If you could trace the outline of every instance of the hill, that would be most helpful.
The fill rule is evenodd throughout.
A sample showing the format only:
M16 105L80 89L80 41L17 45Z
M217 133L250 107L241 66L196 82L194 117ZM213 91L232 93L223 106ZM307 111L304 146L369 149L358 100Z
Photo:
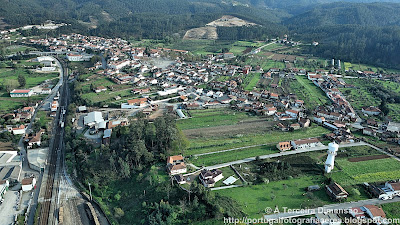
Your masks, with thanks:
M400 7L400 3L345 3L341 2L322 5L302 14L289 19L284 22L287 26L293 38L308 41L316 41L320 43L320 46L306 48L305 52L328 58L333 57L357 63L362 62L387 67L394 67L399 68L400 62L400 57L396 52L400 52L400 14L398 14Z

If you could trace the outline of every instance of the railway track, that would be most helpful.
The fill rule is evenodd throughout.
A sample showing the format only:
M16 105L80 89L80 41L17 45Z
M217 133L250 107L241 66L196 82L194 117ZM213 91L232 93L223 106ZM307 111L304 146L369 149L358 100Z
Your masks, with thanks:
M61 108L66 109L68 104L65 95L67 86L66 83L68 79L68 73L66 65L60 60L59 61L63 67L63 84L60 89L60 97L59 102L60 107L58 108L56 120L55 119L54 124L55 128L53 128L54 134L54 139L53 144L49 152L49 160L47 164L48 171L48 175L45 188L44 195L44 200L42 204L39 220L39 225L45 225L50 224L49 221L50 213L52 208L52 204L56 204L56 206L53 205L53 214L57 215L56 211L58 190L58 179L56 179L57 173L57 167L62 166L63 160L57 161L62 140L63 136L63 131L64 127L59 125L59 122L64 120L63 112L61 112ZM53 196L56 199L53 203Z

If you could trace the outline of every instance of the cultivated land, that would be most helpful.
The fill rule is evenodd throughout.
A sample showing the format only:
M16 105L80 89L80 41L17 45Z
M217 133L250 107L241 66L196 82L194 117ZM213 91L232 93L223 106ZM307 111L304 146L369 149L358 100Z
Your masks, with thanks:
M351 162L347 159L337 159L335 163L337 167L341 169L331 174L331 177L335 180L340 184L346 186L346 185L361 184L364 182L384 182L390 180L398 179L400 176L400 163L396 160L392 158L387 158L385 159L378 159L365 161L355 162Z
M37 73L28 68L34 67L40 64L35 62L30 62L26 60L19 60L14 66L14 68L8 67L4 68L0 68L0 82L6 86L10 83L13 88L31 88L37 86L45 81L50 79L54 79L58 77L58 73ZM28 98L11 98L8 91L4 88L0 90L0 112L5 113L9 112L14 109L21 107L27 102ZM25 76L26 84L24 87L19 87L18 80L19 75ZM34 101L42 98L42 96L30 96L30 100ZM7 62L5 62L5 66L7 66Z
M220 190L216 192L222 195L231 197L237 201L242 207L243 211L251 217L256 218L263 216L267 207L274 209L277 205L281 211L283 207L287 207L290 209L296 209L300 207L305 207L316 204L317 206L321 206L331 201L330 200L323 189L313 192L312 196L306 196L305 188L312 185L319 185L326 179L322 176L315 175L311 176L303 176L296 178L271 182L267 184L262 184L236 188Z
M316 86L309 80L304 76L296 76L296 78L297 82L290 82L290 86L295 93L299 96L299 98L304 100L306 107L312 109L319 105L322 105L328 103L329 101L324 92Z
M280 141L284 141L312 137L318 137L330 131L320 126L314 125L308 128L291 132L286 132L276 131L272 128L275 123L272 121L267 121L255 116L251 116L243 112L239 112L228 109L208 109L206 110L190 110L189 113L194 117L190 119L180 120L177 123L179 128L183 130L184 134L189 138L189 148L185 151L185 155L191 155L228 149L253 145L266 144L275 144Z

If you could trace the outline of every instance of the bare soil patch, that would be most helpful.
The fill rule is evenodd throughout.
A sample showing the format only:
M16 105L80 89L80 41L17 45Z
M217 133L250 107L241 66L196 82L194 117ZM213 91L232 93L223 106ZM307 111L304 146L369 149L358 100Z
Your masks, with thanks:
M370 160L382 159L389 158L389 156L384 154L381 155L367 156L362 157L350 158L349 157L348 161L353 162L369 161Z

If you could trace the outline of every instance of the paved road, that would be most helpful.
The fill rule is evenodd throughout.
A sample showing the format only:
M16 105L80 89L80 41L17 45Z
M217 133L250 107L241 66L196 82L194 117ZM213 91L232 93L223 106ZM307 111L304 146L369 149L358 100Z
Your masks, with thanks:
M271 42L269 43L264 45L256 49L262 50L261 49L274 43L276 42ZM243 55L244 56L251 55L255 54L254 51L252 51L248 53Z
M269 220L280 219L297 217L309 215L312 215L316 213L321 213L322 210L326 211L333 210L343 209L347 209L355 207L359 207L365 205L376 205L395 202L400 202L400 197L396 197L396 198L389 200L384 201L377 198L376 199L360 200L362 201L353 202L339 203L335 204L325 205L321 207L302 211L300 212L284 212L284 209L278 209L282 212L281 213L266 215L265 214L264 219Z
M307 149L295 150L277 153L259 156L260 159L274 158L277 157L302 153L308 152L317 151L328 149L328 146L323 145L323 146L312 148ZM231 162L205 167L207 169L213 169L220 168L232 165L237 164L245 163L253 161L257 158L255 157L250 157L252 158L248 158ZM357 146L370 145L364 142L357 142L355 143L341 144L340 143L339 148Z
M37 113L43 106L45 104L51 101L54 97L58 91L63 82L63 76L64 76L62 67L60 63L56 60L57 65L60 69L60 75L58 84L53 88L51 93L43 100L41 104L38 105L35 110L34 114L31 119L26 131L30 130L34 123ZM22 163L22 167L23 171L27 172L28 171L32 171L30 167L29 166L27 154L24 144L23 140L25 136L22 136L19 142L18 147L20 151L21 155Z

